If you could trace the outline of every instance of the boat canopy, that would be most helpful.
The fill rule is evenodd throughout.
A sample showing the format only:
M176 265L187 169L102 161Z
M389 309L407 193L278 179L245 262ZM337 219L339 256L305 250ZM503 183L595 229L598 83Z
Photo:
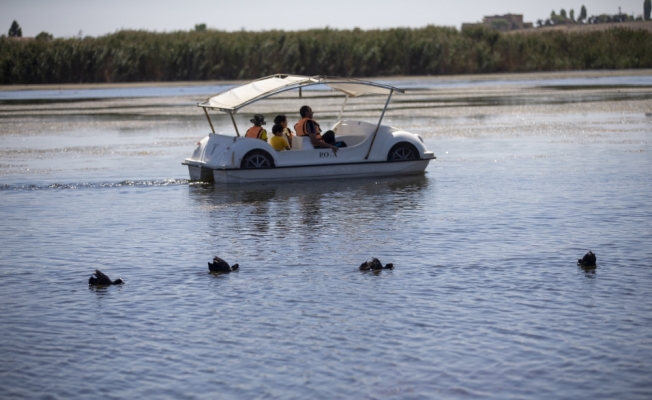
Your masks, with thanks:
M349 78L343 78L324 76L308 76L277 74L255 80L250 82L227 90L209 98L203 102L197 103L199 107L224 111L232 114L241 108L262 99L287 91L315 85L326 85L351 97L355 97L367 94L379 94L390 95L395 92L404 93L403 89L368 81Z

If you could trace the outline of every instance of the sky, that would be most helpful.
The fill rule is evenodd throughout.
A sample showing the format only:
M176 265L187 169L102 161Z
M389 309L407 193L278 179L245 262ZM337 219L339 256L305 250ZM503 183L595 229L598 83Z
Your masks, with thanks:
M328 27L336 29L371 29L401 27L419 28L427 25L450 26L460 29L462 22L480 22L483 16L509 13L522 14L526 23L550 17L551 10L574 9L577 16L582 5L586 6L588 15L617 14L619 5L624 13L638 15L643 14L643 0L425 0L324 0L320 1L274 0L101 0L0 0L0 33L7 34L13 20L17 20L22 29L23 36L30 37L44 31L59 37L86 36L99 36L125 29L132 29L165 32L194 29L195 24L205 23L207 27L226 31L299 30Z

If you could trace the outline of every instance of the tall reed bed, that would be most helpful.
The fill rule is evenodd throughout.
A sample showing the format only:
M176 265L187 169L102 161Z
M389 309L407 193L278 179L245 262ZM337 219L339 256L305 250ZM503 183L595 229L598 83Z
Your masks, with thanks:
M652 33L642 30L614 29L581 33L550 32L533 32L525 34L503 34L480 28L460 32L452 28L429 26L421 29L353 30L318 29L305 31L229 32L216 31L157 33L141 31L123 31L97 38L18 41L6 37L0 38L0 84L129 82L225 79L251 79L279 72L310 75L322 74L351 77L408 75L428 75L592 69L652 68Z

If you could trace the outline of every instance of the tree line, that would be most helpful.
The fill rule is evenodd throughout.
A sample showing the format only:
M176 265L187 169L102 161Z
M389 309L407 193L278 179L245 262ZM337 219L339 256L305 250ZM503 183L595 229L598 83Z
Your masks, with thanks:
M553 10L549 18L544 20L542 19L537 20L537 27L546 26L587 23L592 24L614 22L620 22L650 20L650 16L652 9L652 0L644 0L643 7L643 14L638 16L630 15L621 12L619 6L619 13L614 15L604 14L588 16L586 7L582 4L577 20L573 9L570 9L568 13L562 8L558 14Z
M429 26L417 29L401 28L381 30L350 30L316 29L303 31L229 32L209 30L200 25L192 32L157 33L142 31L123 31L99 37L32 40L16 40L0 36L0 84L135 82L154 81L250 79L277 73L358 77L413 75L430 75L597 69L652 68L652 32L619 28L602 31L576 32L535 31L525 34L505 34L481 27L459 31L453 28Z

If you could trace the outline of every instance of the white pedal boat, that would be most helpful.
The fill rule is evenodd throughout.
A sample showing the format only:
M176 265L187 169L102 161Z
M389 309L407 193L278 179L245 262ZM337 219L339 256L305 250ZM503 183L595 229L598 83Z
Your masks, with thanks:
M393 93L404 93L402 89L372 82L353 79L319 76L273 75L225 91L198 104L204 111L213 132L201 140L191 156L181 164L188 166L191 181L244 182L366 177L419 174L424 172L430 160L435 159L433 152L428 151L419 135L381 124L384 115ZM233 115L240 109L255 102L286 91L300 89L315 85L326 85L345 94L340 118L348 98L369 94L387 94L387 100L379 120L375 123L353 120L338 120L331 129L336 133L336 140L345 142L348 147L340 148L336 153L326 148L313 148L309 137L293 136L292 150L276 151L264 140L241 137ZM215 110L229 113L235 129L235 135L215 133L207 110ZM289 127L294 124L288 117Z

